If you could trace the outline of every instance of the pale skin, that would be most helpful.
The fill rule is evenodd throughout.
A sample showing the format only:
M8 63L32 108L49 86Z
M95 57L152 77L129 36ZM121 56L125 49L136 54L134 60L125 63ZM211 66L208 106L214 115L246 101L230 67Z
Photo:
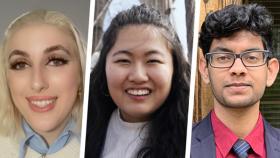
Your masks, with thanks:
M77 98L77 93L80 86L81 80L80 76L81 70L78 54L76 50L74 41L70 35L57 27L47 24L35 23L22 27L13 34L7 44L8 61L7 80L12 99L15 106L22 116L34 131L43 137L49 146L54 142L63 130L69 119Z
M254 128L258 119L259 115L260 99L264 93L265 87L271 86L275 80L279 69L279 64L277 59L275 58L270 59L267 64L257 67L245 67L240 59L236 59L234 65L230 68L224 68L220 69L211 67L208 63L208 67L204 57L200 57L199 62L199 68L203 81L211 86L214 97L214 110L218 118L239 138L245 138ZM233 34L232 36L213 40L209 51L216 49L225 48L237 54L250 49L255 49L262 50L264 49L261 37L251 33L250 31L242 30ZM228 86L234 83L241 83L248 84L245 86Z

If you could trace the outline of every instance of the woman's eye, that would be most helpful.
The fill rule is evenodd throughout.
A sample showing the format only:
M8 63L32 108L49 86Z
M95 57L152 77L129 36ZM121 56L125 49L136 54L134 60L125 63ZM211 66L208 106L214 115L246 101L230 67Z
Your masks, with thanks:
M50 58L47 64L51 66L60 66L64 65L68 63L68 60L67 60L63 58Z
M119 59L114 62L116 63L125 64L129 64L130 62L130 60L126 59Z
M146 62L148 63L152 63L150 64L157 63L162 63L162 61L157 59L151 59Z
M10 67L11 69L16 70L22 70L30 66L25 62L21 61L20 62L16 62L11 64Z

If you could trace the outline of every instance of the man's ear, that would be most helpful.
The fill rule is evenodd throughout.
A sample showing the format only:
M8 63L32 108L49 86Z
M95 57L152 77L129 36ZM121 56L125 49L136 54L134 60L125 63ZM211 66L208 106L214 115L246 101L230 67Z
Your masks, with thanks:
M266 86L269 87L273 84L278 74L279 70L279 63L278 59L274 58L273 58L269 60L267 66L268 66L267 77L267 81Z
M201 75L201 77L206 84L208 84L210 82L209 77L207 62L203 55L201 54L200 53L199 62L199 71Z

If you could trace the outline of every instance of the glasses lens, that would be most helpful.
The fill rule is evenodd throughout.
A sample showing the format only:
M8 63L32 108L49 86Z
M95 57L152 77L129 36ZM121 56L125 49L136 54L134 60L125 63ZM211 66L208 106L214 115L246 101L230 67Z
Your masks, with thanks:
M211 66L216 67L224 68L225 67L229 67L233 64L234 60L234 55L229 53L212 53L214 54L209 54L210 56L210 62Z
M265 64L266 60L266 57L265 52L261 51L249 51L251 52L247 52L242 55L242 60L245 66L259 66Z

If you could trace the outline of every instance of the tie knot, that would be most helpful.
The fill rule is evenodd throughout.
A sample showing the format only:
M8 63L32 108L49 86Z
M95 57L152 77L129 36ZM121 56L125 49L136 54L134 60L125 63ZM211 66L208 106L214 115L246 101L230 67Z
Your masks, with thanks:
M239 158L247 158L248 156L248 151L250 148L249 142L248 144L245 140L242 139L238 139L233 146L233 150L234 152L238 157Z

